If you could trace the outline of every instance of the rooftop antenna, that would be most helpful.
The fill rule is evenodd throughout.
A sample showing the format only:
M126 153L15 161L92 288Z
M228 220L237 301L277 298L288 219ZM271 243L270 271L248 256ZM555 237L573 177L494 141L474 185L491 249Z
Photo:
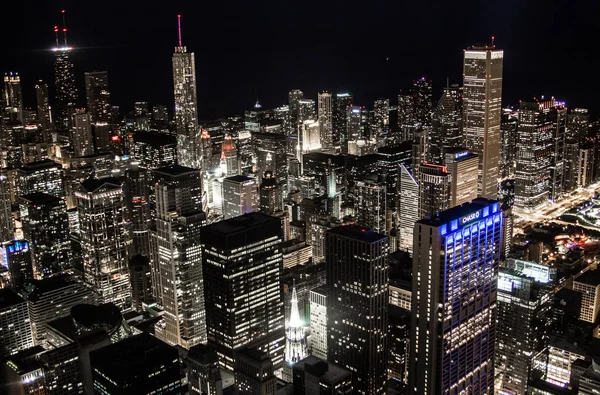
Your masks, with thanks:
M65 48L67 45L67 31L65 19L65 12L64 8L61 12L62 14L63 24L64 42Z
M58 33L59 29L57 25L54 26L55 37L56 35L55 39L56 37L56 44L58 48L59 45L59 35Z
M491 36L491 42L493 48L494 46L495 36Z
M445 87L449 88L449 78L447 75L447 86Z
M182 47L182 42L181 25L181 15L179 14L177 15L178 21L178 31L179 47Z

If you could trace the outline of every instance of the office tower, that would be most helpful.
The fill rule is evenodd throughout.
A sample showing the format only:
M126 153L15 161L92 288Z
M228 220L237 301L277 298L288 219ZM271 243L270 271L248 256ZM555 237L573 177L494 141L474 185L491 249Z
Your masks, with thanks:
M302 164L302 154L321 149L320 126L319 122L316 122L312 120L306 120L299 126L298 141L298 159Z
M401 383L404 388L406 385L407 377L409 373L407 369L410 337L410 308L406 310L397 306L390 304L388 308L388 332L389 354L387 372L387 378Z
M114 178L90 179L82 182L80 187L75 193L77 204L83 262L84 278L101 296L105 303L113 303L122 309L128 309L131 303L131 288L128 269L128 258L131 245L131 238L125 216L126 204L121 183Z
M463 148L449 148L445 150L443 165L446 167L447 173L451 175L450 187L451 189L451 195L449 207L457 206L469 202L477 197L478 166L479 162L477 155L474 154Z
M234 371L235 354L243 347L252 347L268 352L276 371L283 369L285 340L283 297L282 292L281 273L283 262L281 248L282 235L280 219L259 213L252 213L208 225L202 229L202 268L205 282L211 285L211 292L205 292L208 344L218 350L220 367Z
M517 136L519 117L519 112L510 108L502 109L501 120L501 138L500 175L502 179L511 178L515 178L517 147Z
M135 162L125 173L125 197L127 205L127 220L130 224L130 228L132 236L132 254L146 256L150 256L150 242L149 231L152 217L150 200L151 196L150 175L147 169L140 168Z
M188 390L191 395L223 395L223 384L220 371L218 365L218 356L215 350L206 345L200 344L190 348L187 355L186 362L187 368Z
M183 379L177 349L148 334L144 333L90 352L90 360L95 393L110 394L129 394L133 391L137 393L183 393Z
M398 227L398 249L407 252L412 255L413 247L413 234L415 222L420 219L419 206L419 184L412 171L406 165L401 164L399 168L399 181L397 209Z
M515 206L528 211L533 211L549 200L554 200L562 194L563 184L564 150L564 133L566 118L566 110L563 104L552 99L532 102L520 102L519 123L517 131L517 164L515 182Z
M269 170L264 172L261 184L259 190L259 207L260 211L266 214L272 215L273 213L282 209L281 193L278 189L277 181L272 172Z
M419 217L422 218L433 216L442 211L447 210L450 206L452 194L452 175L448 173L446 166L435 165L431 164L423 164L418 166L419 183Z
M70 275L64 274L58 274L58 275L30 282L23 291L23 295L27 301L34 341L36 345L40 345L47 349L49 347L47 343L47 323L58 318L68 316L72 307L78 304L90 304L94 305L100 303L100 296L91 290L91 288Z
M316 114L315 101L310 99L299 99L297 106L297 120L296 129L301 131L303 126L304 122L308 120L312 120L316 119ZM318 125L317 130L318 132ZM319 142L320 145L320 139Z
M259 176L263 174L262 172L271 171L276 178L280 193L282 194L281 199L283 199L283 194L287 192L288 180L288 161L286 148L287 140L286 136L270 133L262 133L252 133L253 159L255 161Z
M246 348L238 352L235 359L235 391L236 395L275 395L277 392L277 379L274 373L274 368L273 363L266 352L258 351L260 350Z
M181 33L181 28L179 23L179 41L172 58L173 70L174 92L175 110L174 115L177 134L177 156L179 165L199 169L203 169L203 164L200 148L201 131L198 124L195 61L194 52L188 53L186 46L182 46ZM180 21L180 16L178 16L178 24Z
M12 121L17 121L24 125L24 112L22 92L20 77L17 73L9 72L11 73L5 73L4 78L4 105L7 106L3 109L6 118Z
M290 124L291 122L290 128L291 128L290 132L294 133L296 131L298 122L299 102L301 100L305 97L301 90L296 89L292 90L288 93L288 101L290 113Z
M311 355L321 359L327 359L328 352L327 319L327 290L326 286L320 286L309 291L310 309L310 318L311 350Z
M292 288L291 307L290 317L288 322L286 322L286 327L285 364L283 375L285 380L288 382L292 382L292 369L293 365L303 359L308 355L307 348L307 339L306 326L300 317L298 303L298 299L295 284Z
M258 210L259 202L256 181L252 178L240 175L228 177L223 180L223 213L224 219L228 219Z
M337 93L333 100L332 121L333 119L332 129L334 146L338 147L347 145L347 137L348 113L347 109L352 107L353 97L347 93Z
M332 228L326 235L327 248L326 253L327 281L328 361L347 368L353 372L353 387L356 394L385 394L387 351L387 317L389 277L387 264L389 249L388 238L364 227L351 225Z
M595 151L593 143L589 142L580 143L579 150L578 163L577 167L578 171L578 178L577 185L579 188L588 186L592 183L594 171Z
M4 288L6 289L0 289L0 355L5 356L10 355L34 346L29 316L26 301L13 290Z
M478 198L469 203L442 212L434 218L420 220L415 225L412 279L413 298L411 318L411 337L409 365L409 394L475 393L493 393L494 383L494 357L497 277L502 235L502 214L497 201Z
M43 365L39 359L44 351L41 347L32 347L12 355L6 359L2 367L0 364L0 374L4 379L3 391L8 394L14 394L35 395L48 393L45 383L46 379Z
M364 107L358 106L352 106L347 108L347 114L346 118L347 122L346 136L348 142L353 141L357 141L363 139L365 136L363 125L363 112L366 111Z
M85 72L85 84L87 104L87 109L91 117L92 123L104 122L108 123L110 114L110 92L108 88L108 77L106 71L100 71L96 72Z
M52 121L51 110L49 102L48 85L41 80L35 86L36 95L37 113L38 121L41 127L44 134L44 138L43 141L47 142L51 141L50 133L52 129Z
M352 380L352 373L348 370L328 362L321 358L311 355L294 365L293 370L293 393L299 395L308 395L318 393L324 395L348 395L353 393Z
M371 229L375 232L383 234L387 233L386 219L387 217L386 194L386 185L382 182L365 179L354 182L353 193L354 197L355 219L357 224Z
M566 140L565 143L565 155L564 178L564 190L566 193L571 192L578 188L579 170L579 149L580 143L573 140Z
M389 130L389 118L390 106L389 99L378 99L374 101L373 118L373 122L372 139L374 136L377 140L377 145L381 147L385 145L385 143Z
M409 142L403 142L403 143L385 146L377 149L377 161L376 165L378 174L384 179L386 186L386 200L387 210L394 210L397 206L398 192L400 185L399 175L400 175L399 169L402 164L410 165L412 157L412 144Z
M71 141L75 156L82 156L89 155L94 153L94 141L92 131L91 119L90 114L86 113L84 109L78 109L70 116L72 117L71 122L72 127L71 130Z
M200 170L177 165L153 170L156 200L155 223L156 228L152 236L154 297L164 310L160 331L157 331L157 336L171 345L179 345L188 349L197 344L206 342L206 330L204 300L204 286L202 268L200 229L205 221L205 215L202 211L202 191Z
M533 363L545 349L548 342L551 320L550 320L553 292L550 282L550 267L532 262L509 259L505 268L499 269L497 304L498 317L496 327L495 367L496 379L496 387L500 389L501 393L518 394L527 394L528 385L534 378L541 377L542 372L536 372L541 368Z
M75 75L73 69L73 64L70 59L70 54L73 48L67 45L66 36L66 28L64 28L65 35L64 46L59 46L57 39L57 47L52 48L56 55L54 66L54 76L56 99L56 109L54 122L57 130L62 136L67 136L69 132L69 123L71 115L74 112L77 101L77 92L75 80ZM55 26L55 32L58 32L58 27Z
M503 51L488 45L484 46L474 46L464 51L463 84L463 130L465 145L470 151L479 156L478 195L487 198L495 198L497 194L499 173L501 106L502 88Z
M49 159L43 160L25 164L18 168L15 175L16 180L17 194L22 195L37 193L44 193L59 197L64 197L65 195L63 180L62 165Z
M579 142L583 141L587 137L589 133L590 123L590 119L589 114L587 109L580 108L576 108L568 114L568 122L566 134L566 140L573 140Z
M414 121L423 126L431 126L431 122L433 106L432 95L432 80L427 81L425 77L422 77L417 80L413 81L412 91L414 108Z
M139 161L141 167L147 169L154 169L174 165L177 158L177 140L175 136L156 132L136 131L133 135L130 150L130 155L134 158Z
M10 278L9 284L16 289L23 286L30 281L34 279L33 265L29 242L25 240L14 240L4 243L0 248L2 265L7 268Z
M240 174L240 169L238 156L238 152L236 147L231 136L227 135L224 140L222 144L221 149L220 168L223 174L228 177L235 176Z
M429 153L431 161L436 164L442 164L444 161L444 154L449 149L463 146L462 127L462 89L455 84L451 87L445 87L443 91L442 96L433 112L430 151Z
M151 269L149 260L146 256L134 255L129 262L129 275L131 280L132 300L132 308L137 311L143 311L145 305L149 305L153 302L151 286L152 286L151 275Z
M573 280L573 290L578 291L582 293L582 299L579 319L586 322L595 323L598 316L598 312L600 311L600 272L596 270L590 270Z
M66 204L63 199L43 193L34 193L19 197L19 209L22 225L23 237L31 242L35 277L40 277L60 272L71 267L71 244Z
M319 123L320 139L320 143L323 148L330 151L334 146L333 141L333 121L332 98L331 93L325 92L318 93L317 118Z
M0 243L7 241L13 240L14 236L14 231L10 194L10 180L8 175L5 171L0 171Z

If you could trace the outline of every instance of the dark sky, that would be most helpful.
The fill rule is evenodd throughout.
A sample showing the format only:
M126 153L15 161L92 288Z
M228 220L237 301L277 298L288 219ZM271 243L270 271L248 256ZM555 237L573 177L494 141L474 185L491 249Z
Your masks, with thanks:
M182 13L184 46L195 53L200 117L206 119L238 113L252 105L257 96L266 108L285 104L289 89L299 88L314 99L318 90L349 91L355 95L355 103L370 106L376 97L390 97L393 104L399 89L408 86L413 79L423 76L433 80L436 96L449 77L451 83L461 82L462 49L472 44L486 42L494 34L498 47L505 50L504 77L504 103L509 104L541 94L553 95L567 102L568 107L586 106L597 113L600 60L598 52L600 5L594 0L555 1L551 0L413 1L238 1L215 0L201 1L141 1L10 1L3 9L4 49L0 64L2 71L21 72L26 105L34 105L33 86L39 77L52 82L52 53L46 50L54 44L52 26L60 22L60 9L66 8L70 43L78 48L73 57L83 106L83 72L108 69L113 102L128 112L136 100L172 106L171 54L177 41L176 14Z

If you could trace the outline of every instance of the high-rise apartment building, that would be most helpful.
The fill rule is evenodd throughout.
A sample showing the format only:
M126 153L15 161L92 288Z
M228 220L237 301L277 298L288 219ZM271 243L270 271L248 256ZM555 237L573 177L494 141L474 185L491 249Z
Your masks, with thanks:
M550 200L556 200L562 195L564 187L564 172L566 109L563 104L553 99L543 100L532 102L520 102L519 121L517 132L517 143L515 189L515 206L525 210L532 211Z
M208 344L216 349L220 360L220 366L233 371L237 352L246 347L252 347L267 352L273 362L275 371L283 369L285 340L284 321L284 312L281 275L283 260L281 248L282 234L280 219L260 213L251 213L205 226L202 230L202 265L204 280L210 287L210 292L205 293Z
M479 161L476 155L463 148L449 148L445 150L443 163L446 167L447 171L451 176L451 195L449 208L471 201L477 197L478 167Z
M495 199L497 195L498 187L500 152L500 136L503 62L503 51L492 46L474 46L464 51L463 80L463 131L465 144L468 149L479 157L478 196Z
M71 244L66 203L62 198L39 192L19 197L19 208L24 238L30 241L32 250L34 270L36 277L40 277L60 272L71 267Z
M353 189L355 213L355 219L357 224L369 228L378 233L387 234L387 217L386 194L386 187L385 183L367 179L361 180L355 182Z
M205 222L205 215L202 211L202 196L201 175L198 169L176 165L170 167L160 168L153 171L156 201L155 218L155 229L152 235L154 297L165 310L156 336L172 345L178 345L188 349L197 344L206 343L206 324L204 304L204 286L202 268L200 229Z
M352 95L345 93L339 93L334 96L332 115L333 124L332 129L334 146L338 147L347 144L347 134L348 114L347 109L352 107L353 99Z
M351 225L333 228L326 233L327 303L328 341L328 361L352 371L355 394L385 394L387 351L387 317L389 277L388 272L388 264L389 243L388 238L364 227Z
M452 175L448 173L446 166L435 165L431 164L423 164L418 166L419 186L419 218L426 218L430 216L434 216L440 212L450 208L451 199Z
M320 131L320 140L321 146L325 149L330 150L334 147L333 136L333 116L332 97L331 93L325 92L321 92L318 94L317 115Z
M128 267L128 259L132 241L125 215L126 207L123 190L120 182L113 178L90 179L81 183L80 189L75 192L77 204L84 273L84 278L101 296L105 303L113 303L123 310L131 306L131 288Z
M389 118L390 106L389 99L379 99L375 100L373 110L373 128L371 138L375 138L377 142L377 146L382 147L386 145L386 140L388 136L389 130L389 125L390 121Z
M203 162L201 154L201 129L198 124L195 61L194 52L187 53L187 46L183 46L181 38L181 28L179 23L179 41L172 58L173 70L174 93L175 109L175 120L177 135L177 149L178 165L199 169L203 169Z
M223 180L223 213L224 219L228 219L258 210L259 204L259 199L256 180L246 176L238 175L236 176L228 177Z
M442 212L433 218L420 220L415 224L412 275L413 297L411 319L411 336L409 366L409 394L435 394L456 393L491 394L494 390L494 354L495 338L497 281L502 235L502 213L497 201L479 198L469 203Z

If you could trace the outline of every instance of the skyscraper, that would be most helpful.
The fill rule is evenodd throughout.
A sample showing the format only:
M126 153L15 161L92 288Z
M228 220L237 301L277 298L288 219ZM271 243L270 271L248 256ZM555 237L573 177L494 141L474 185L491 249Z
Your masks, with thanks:
M85 72L85 84L87 103L87 108L90 115L94 139L94 145L97 151L102 151L109 149L110 143L110 133L109 124L111 117L110 92L108 86L108 76L106 71L100 71L96 72Z
M519 123L517 131L517 165L515 183L515 206L525 210L533 210L550 200L554 200L563 194L564 180L564 170L566 111L564 104L553 99L531 102L520 102Z
M2 109L5 113L4 116L11 121L17 121L23 124L24 122L24 112L22 90L19 73L11 73L5 73L4 78L4 102L6 107Z
M589 133L590 123L590 118L589 114L588 109L580 108L574 108L568 116L568 125L566 138L569 140L573 140L579 142L583 140L587 137Z
M332 120L333 124L332 126L333 140L334 146L338 147L347 144L347 134L348 114L347 109L352 106L353 100L352 94L344 93L337 93L333 101Z
M500 135L501 113L503 57L503 51L495 49L494 45L474 46L464 51L463 86L463 132L466 146L470 151L479 156L478 195L487 198L496 198L498 187L500 152Z
M455 85L444 88L442 95L433 113L432 124L431 142L429 153L431 161L436 164L443 164L444 158L444 153L449 149L462 146L462 89Z
M433 107L432 94L432 81L428 80L424 77L422 77L417 80L413 81L412 91L414 108L414 121L419 124L426 127L431 125L431 119Z
M327 286L321 286L310 290L309 294L310 306L310 322L311 344L311 354L321 359L327 359L328 351L327 320Z
M92 133L92 127L90 114L86 113L84 109L78 109L70 116L72 117L71 124L72 125L71 132L71 139L70 139L75 156L84 156L94 154L94 139Z
M421 218L419 212L419 185L417 180L407 165L401 164L399 168L399 176L398 199L397 207L399 250L405 251L412 255L413 247L413 234L415 222Z
M177 133L178 157L178 165L199 169L203 169L203 163L201 153L201 130L198 124L195 61L194 52L187 53L187 47L182 45L181 34L180 15L178 15L179 41L174 53L172 61L173 67L174 94L175 108L175 120Z
M0 243L7 241L13 240L14 236L14 227L11 213L10 184L10 180L7 173L4 171L0 171Z
M333 120L332 97L331 93L325 92L320 92L318 95L317 115L320 129L320 137L321 145L324 149L331 150L333 147Z
M386 197L386 187L385 183L366 179L368 180L359 180L355 182L353 190L356 223L362 226L367 227L378 233L386 234L388 229L386 223L387 214Z
M275 395L277 392L277 379L274 373L274 367L273 362L269 357L267 353L254 349L242 349L236 356L235 367L235 391L236 395Z
M389 278L387 265L389 249L388 238L364 227L356 226L341 226L329 230L326 235L326 255L327 279L328 361L353 371L353 386L356 394L385 394L387 351L387 315Z
M17 353L18 352L34 346L30 320L26 301L17 293L10 289L0 289L0 355L4 356Z
M128 257L131 244L131 238L125 216L126 205L120 181L113 178L94 179L90 178L81 183L80 189L75 192L77 204L85 281L92 285L101 296L105 303L113 303L123 310L131 306L131 287L128 268Z
M227 135L224 140L221 146L221 162L220 166L222 173L226 176L235 176L240 174L240 168L237 148L236 147L231 136Z
M256 181L252 178L240 175L228 177L223 180L223 213L224 219L228 219L258 210L259 206L259 199Z
M285 357L286 366L284 368L284 380L291 382L292 380L292 368L294 364L305 358L308 354L307 349L306 324L301 320L298 307L298 298L295 285L292 289L290 320L286 324L286 334Z
M467 150L463 148L450 148L445 150L444 161L443 163L446 167L447 171L451 176L451 197L449 207L453 207L465 203L469 202L477 197L478 167L479 162L477 155L471 153Z
M48 142L52 140L50 134L52 127L52 121L51 110L49 102L48 85L41 80L35 85L36 97L37 111L38 121L42 129L44 136L42 140Z
M496 201L479 198L469 203L442 212L434 218L420 220L415 224L412 287L413 292L409 376L409 394L434 394L457 393L490 394L494 392L494 358L497 280L502 234L502 213Z
M252 347L267 352L273 362L276 371L283 368L285 339L284 312L281 275L283 260L281 248L282 234L280 219L260 213L252 213L219 222L202 228L202 267L205 282L211 286L210 291L205 293L208 343L216 349L220 360L220 366L234 371L235 354L244 347Z
M58 25L53 28L57 35L56 47L52 49L56 56L54 64L54 77L56 97L56 110L54 122L58 132L66 136L69 132L69 123L71 115L76 107L77 97L77 92L75 80L74 67L69 57L72 50L67 44L66 31L66 27L63 27L64 37L64 45L59 46L58 35ZM63 10L63 17L65 11Z
M447 167L438 165L428 164L423 164L418 166L419 186L419 218L426 218L430 216L434 216L438 213L451 207L451 186L452 176L447 171Z
M13 288L18 289L34 279L33 264L29 241L23 240L14 240L0 245L0 260L3 266L8 269L8 273L10 277L9 283Z
M156 228L152 236L153 264L153 282L155 290L155 298L164 309L163 319L156 336L172 345L179 345L188 349L197 344L206 342L206 328L204 302L204 284L203 280L200 235L200 229L205 221L205 215L202 211L201 193L202 191L200 170L177 165L153 170L156 199L156 207L155 216Z
M389 99L379 99L375 100L374 104L373 117L373 129L371 138L376 138L378 147L382 147L385 146L386 140L389 130L389 116L390 106Z

